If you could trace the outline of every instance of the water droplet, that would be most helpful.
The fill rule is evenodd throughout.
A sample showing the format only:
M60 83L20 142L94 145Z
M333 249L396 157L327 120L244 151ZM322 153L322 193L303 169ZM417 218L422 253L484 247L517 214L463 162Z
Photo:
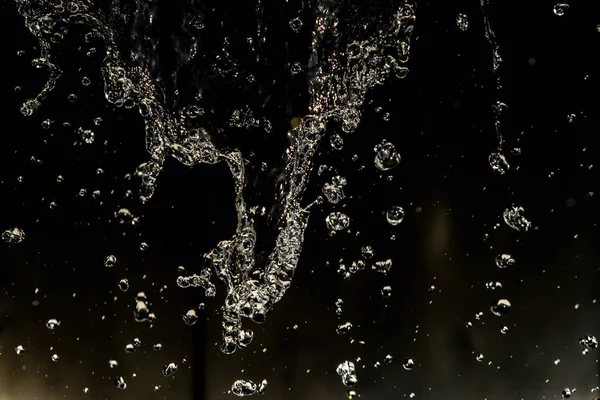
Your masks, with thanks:
M293 31L298 32L301 28L303 26L303 22L301 18L300 17L296 17L296 18L290 20L289 23L290 26Z
M167 377L173 374L177 371L178 367L175 363L172 362L164 366L162 372L163 376Z
M405 212L403 208L399 206L393 206L387 211L386 216L387 221L390 225L395 226L399 224L403 221L405 214Z
M340 231L348 228L350 223L350 219L347 215L340 212L333 212L327 216L325 221L328 229L332 231Z
M82 79L82 85L85 87L89 86L91 82L90 78L84 76Z
M562 390L562 397L566 399L566 398L570 398L572 394L572 391L570 389L566 388Z
M55 353L56 354L52 354L51 359L54 362L58 362L59 358L59 356Z
M515 261L510 254L500 254L496 256L495 261L496 264L498 268L505 269L503 268L511 267L515 265Z
M367 260L373 258L374 254L374 250L373 250L372 246L368 245L361 247L361 254L363 258Z
M342 137L338 134L336 133L330 136L330 143L331 147L335 150L342 150L344 142Z
M186 325L191 326L192 326L197 323L198 317L195 310L194 309L190 309L183 315L183 319Z
M564 16L565 12L569 9L569 4L561 3L559 3L555 5L553 9L554 14L558 16Z
M115 264L117 260L117 259L114 255L110 255L106 257L104 261L104 265L107 267L113 267Z
M19 355L24 353L25 351L24 347L22 345L18 345L15 349L16 354Z
M120 208L116 214L115 212L115 216L117 220L120 224L128 224L132 222L133 220L133 216L130 211L126 208Z
M117 388L122 390L126 389L127 385L123 377L119 377L115 379L114 383Z
M353 362L349 361L344 361L340 363L336 369L336 373L342 377L342 382L345 386L350 387L355 385L358 381L355 370L355 366Z
M347 333L351 330L353 326L352 323L348 322L345 323L340 325L336 328L336 332L338 335L342 335Z
M482 354L480 354L476 356L476 360L479 362L482 362L484 359L484 355Z
M497 301L497 303L491 306L490 309L493 314L497 316L502 316L508 313L511 309L511 303L506 299L501 299Z
M507 334L509 330L510 329L506 326L503 326L501 329L501 333L503 334Z
M26 236L24 231L16 227L15 228L9 229L4 231L0 236L3 242L15 244L23 242L25 240Z
M578 339L581 346L588 348L586 349L594 350L598 348L598 342L595 336L588 334Z
M375 146L374 150L376 154L374 160L374 164L379 170L383 171L387 171L395 167L399 164L401 159L400 154L396 150L395 146L390 142L384 140L382 143Z
M118 284L120 290L124 292L126 292L129 288L129 283L128 279L124 278L120 280Z
M236 380L233 384L231 388L231 392L235 395L240 397L254 395L258 389L257 385L253 382L249 380Z
M128 353L133 353L135 350L135 346L132 344L127 344L125 347L125 351Z
M486 283L486 288L489 289L494 290L503 288L501 282L493 281L491 281Z
M157 343L153 345L153 349L156 351L158 351L162 350L162 344L158 343Z
M513 229L519 231L528 231L531 227L531 222L526 219L524 215L524 208L521 206L512 206L511 208L507 208L503 213L503 218L506 224Z
M148 250L149 246L146 242L141 242L139 248L141 251L145 251Z
M109 360L109 366L110 368L114 368L118 367L118 362L115 360Z
M49 319L46 323L46 327L49 329L53 330L58 327L60 326L60 321L56 320L58 319L51 318L53 319Z
M380 273L386 274L390 271L393 264L392 259L388 259L383 261L378 261L373 264L372 269Z
M457 26L458 26L460 30L465 31L468 29L469 25L468 19L467 15L460 13L459 13L456 18Z
M414 361L412 358L408 358L403 361L403 366L405 370L411 370L413 369L415 364L414 365Z
M339 176L335 176L337 177L332 178L332 183L325 183L325 184L322 190L324 195L331 204L336 204L345 199L345 195L342 188L346 185L346 178Z
M383 298L390 298L392 293L392 287L390 286L384 286L381 291Z
M489 164L493 171L498 173L503 176L510 168L505 156L500 153L493 153L489 155L488 160Z
M390 364L393 360L393 356L389 354L385 356L384 361L386 364Z

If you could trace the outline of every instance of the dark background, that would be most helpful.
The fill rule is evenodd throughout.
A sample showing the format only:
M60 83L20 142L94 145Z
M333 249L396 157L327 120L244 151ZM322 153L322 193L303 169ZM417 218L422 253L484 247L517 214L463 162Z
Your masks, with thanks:
M334 151L325 139L315 165L330 165L334 171L312 176L305 203L312 201L332 176L338 173L348 179L344 204L313 208L300 264L291 289L269 314L264 325L253 325L256 337L250 347L227 357L218 348L224 287L217 283L217 298L205 300L200 290L178 288L175 282L181 264L192 274L200 269L203 254L235 231L232 181L224 165L189 168L169 159L159 180L155 197L144 206L126 192L138 190L135 168L146 159L143 123L135 111L111 108L103 96L99 66L103 44L94 58L85 55L91 45L80 38L85 29L74 27L60 56L65 72L53 94L33 116L26 118L19 113L21 103L39 92L46 74L32 67L36 43L10 1L0 6L0 51L4 72L0 84L0 206L0 231L19 226L28 238L18 245L0 244L0 399L74 399L206 399L233 398L227 392L235 379L269 380L265 399L344 399L347 391L334 371L339 362L358 358L356 391L365 399L396 399L414 393L417 398L559 398L564 388L577 389L572 398L592 399L598 380L598 351L584 355L577 339L586 334L600 335L598 294L598 220L599 80L600 17L592 1L573 1L563 18L553 14L554 1L496 1L490 15L504 63L500 71L504 90L497 92L478 1L419 1L407 78L370 91L359 130L344 136L344 150ZM496 147L492 106L498 99L509 105L503 127L510 172L502 177L488 168L487 157ZM367 269L344 281L336 272L341 259L347 265L360 258L360 246L372 245L376 260L393 259L392 272L386 276ZM373 147L384 138L394 143L402 156L401 165L384 175L373 166ZM534 228L528 232L514 232L502 222L502 211L512 204L522 205ZM133 321L134 296L145 291L158 318L152 325ZM350 231L329 236L324 217L335 208L351 217ZM385 211L394 204L406 209L405 221L393 228L386 223ZM137 226L118 225L113 213L124 206L141 219ZM186 326L180 316L203 301L207 304L195 326ZM514 306L509 314L497 318L488 309L499 298L508 298ZM493 261L500 252L514 256L516 265L500 271ZM95 131L95 143L82 144L75 131L79 126ZM464 33L455 25L458 12L467 14L471 25ZM180 368L171 378L162 377L161 368L174 361ZM282 154L285 140L273 139L268 154ZM344 336L336 335L336 325L350 321L354 328ZM123 350L136 336L143 344L131 355ZM119 392L112 380L123 375L129 388ZM405 357L412 357L417 365L409 372L401 367ZM132 287L123 294L116 284L126 276ZM54 332L44 326L49 317L62 321ZM484 283L494 280L504 284L501 290L487 290ZM119 259L111 270L102 262L111 253ZM379 291L387 284L394 290L390 299L384 299ZM337 298L345 300L341 318L334 313ZM92 79L89 88L81 85L83 75ZM44 119L54 120L50 129L41 128ZM382 362L387 353L395 357L391 365ZM155 353L151 345L161 342L164 350ZM27 351L20 356L14 350L20 343ZM108 360L116 359L120 366L110 370ZM281 138L286 132L278 126L273 135ZM104 119L100 127L92 124L96 116ZM78 96L73 104L66 99L71 92ZM138 249L142 241L150 246L145 252Z

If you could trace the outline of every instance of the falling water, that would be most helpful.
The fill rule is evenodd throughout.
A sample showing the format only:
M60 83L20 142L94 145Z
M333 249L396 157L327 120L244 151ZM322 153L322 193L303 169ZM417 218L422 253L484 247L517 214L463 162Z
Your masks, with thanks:
M106 100L114 106L138 110L145 123L146 145L150 160L138 167L137 174L141 179L140 201L145 202L151 199L167 156L187 165L226 163L234 182L237 225L232 237L219 243L205 256L206 262L197 274L178 277L177 282L180 287L201 287L209 298L216 295L215 278L223 282L227 292L222 311L223 325L221 350L226 353L248 346L254 336L252 330L242 327L242 318L248 318L257 323L263 322L266 314L283 296L291 284L300 256L311 204L304 201L304 195L319 145L331 124L336 124L346 133L354 131L361 120L361 108L368 90L389 80L405 78L411 39L415 21L415 1L399 0L392 5L379 1L356 4L335 0L316 0L309 5L302 2L299 15L291 19L288 28L297 33L303 29L310 29L310 52L305 59L286 66L292 75L306 74L308 98L303 117L293 120L293 128L287 132L289 143L283 155L284 164L274 201L275 240L259 236L255 221L264 215L259 206L250 207L244 195L248 175L245 156L238 147L219 145L219 135L229 128L260 129L269 132L276 126L271 115L253 105L265 103L270 83L237 58L230 37L223 37L217 51L202 46L208 41L203 32L211 22L210 13L197 2L190 0L182 7L180 33L174 42L176 64L169 69L159 51L163 46L156 33L160 31L161 13L169 11L155 1L139 0L135 3L82 0L48 0L44 1L16 0L19 13L24 17L27 27L39 42L40 54L33 64L48 71L48 80L37 96L26 101L21 108L22 115L31 116L60 81L61 67L53 62L52 45L61 41L68 32L68 25L81 24L90 29L86 37L101 38L106 45L106 54L101 65ZM252 92L239 109L210 112L201 105L205 94L198 78L209 75L218 82L234 82L244 93ZM259 0L256 5L256 31L245 43L257 65L265 65L268 21L268 7ZM138 322L148 320L150 314L145 297L138 296L136 309ZM257 261L257 249L269 243L273 246L264 261ZM193 83L187 93L180 83L188 77ZM254 90L259 82L266 90ZM124 388L125 382L121 379L116 385Z

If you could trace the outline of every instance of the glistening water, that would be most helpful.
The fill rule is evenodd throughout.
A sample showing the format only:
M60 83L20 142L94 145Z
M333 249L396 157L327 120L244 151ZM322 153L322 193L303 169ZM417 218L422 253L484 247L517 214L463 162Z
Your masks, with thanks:
M82 275L119 274L106 297L91 304L114 302L116 321L135 325L135 336L111 338L121 346L118 356L105 349L108 372L95 373L93 365L83 377L61 382L61 387L76 387L78 396L126 396L136 386L152 390L131 396L192 398L177 381L183 370L200 369L207 376L217 365L238 363L238 378L222 375L228 385L192 393L193 398L262 395L281 398L295 395L289 383L316 388L305 392L314 398L375 398L461 396L569 397L597 391L595 322L572 324L573 328L535 356L538 337L528 337L513 345L521 326L566 305L577 310L585 300L593 311L590 286L574 287L582 299L525 286L542 282L547 270L535 256L541 251L535 235L547 220L540 210L551 207L529 199L520 169L540 156L511 120L513 78L505 64L517 58L502 41L508 34L506 10L491 0L461 4L462 10L434 3L410 0L353 2L340 0L231 2L197 1L104 1L18 0L3 8L24 23L35 43L18 54L44 73L44 82L22 82L16 91L30 94L14 109L45 132L68 129L77 149L107 144L100 131L107 121L98 116L76 127L64 110L48 111L71 75L83 90L98 84L115 120L111 125L130 146L143 147L142 138L118 120L135 117L145 134L146 157L121 183L103 190L82 186L75 196L112 207L110 213L85 209L87 213L109 219L125 243L142 224L159 225L148 213L164 185L185 186L191 198L218 198L211 210L188 202L182 215L210 215L234 209L235 221L228 236L213 237L204 226L183 220L184 230L162 233L174 240L202 242L197 254L182 256L175 251L161 268L177 272L167 280L134 277L132 251L148 254L162 246L139 235L135 249L111 249ZM444 19L446 32L459 47L464 34L475 51L475 72L463 72L462 80L475 89L471 98L448 101L458 116L462 102L488 111L484 117L472 112L473 132L462 134L449 129L443 153L436 154L436 145L413 141L427 160L415 169L416 152L404 138L411 129L401 108L386 105L398 97L409 104L424 94L400 83L427 70L413 67L418 26ZM332 350L337 362L294 370L294 377L245 367L249 359L267 355L262 364L279 355L263 342L269 334L269 317L278 312L289 332L313 331L281 345L288 350L326 329L352 348ZM326 260L309 257L334 273L302 284L318 289L318 279L329 283L310 296L333 296L327 305L308 311L315 323L300 320L291 304L310 300L300 293L288 294L307 255L301 250L311 234L313 242L336 241L321 248ZM165 343L172 324L160 314L176 315L177 324L194 330L201 324L203 341L215 327L220 330L217 346L227 361L192 365L185 344ZM557 369L569 357L571 365L586 364L578 378L552 380L533 372L526 381L536 381L521 393L512 379L537 361ZM172 160L192 169L208 165L224 165L229 173L208 183L181 179L169 183L168 170L179 168ZM13 222L1 228L5 251L16 252L34 236L36 227ZM166 354L162 346L175 349L150 376L119 358L144 352L147 363L154 354ZM37 314L44 328L57 335L77 323L77 317ZM490 202L450 196L459 190L444 183L450 174L471 190L492 198ZM450 235L450 220L476 224L477 243ZM59 367L69 352L83 365L83 358L67 343L51 343L49 359ZM596 279L591 232L587 265L581 275L562 272L559 279ZM403 185L446 192L437 199L414 200ZM538 8L552 18L568 18L572 8L565 3ZM565 200L568 208L594 195L585 183ZM1 346L24 358L35 341L22 345L15 337ZM372 114L385 123L398 118L394 134L380 136ZM180 311L168 291L202 301ZM436 76L444 75L455 61L440 57L432 67ZM466 158L460 144L477 162L453 175L452 168ZM49 189L42 202L54 213L63 211ZM10 400L28 392L0 383L0 389ZM426 168L436 162L445 165L442 179L432 178ZM461 268L471 257L486 259L475 270ZM366 310L361 318L346 316L351 303ZM493 379L491 394L477 383L485 373ZM98 177L117 166L105 162L93 170ZM538 292L557 300L536 308ZM417 241L408 229L412 220L424 235ZM415 253L415 262L405 263L396 253ZM566 115L569 124L585 117L574 110ZM320 313L329 313L330 327L320 327ZM95 62L90 65L72 55L73 49ZM113 311L100 311L96 322L101 325ZM58 185L71 178L66 171L54 177ZM507 340L495 346L485 344L494 335ZM30 158L35 166L58 154ZM563 166L565 183L578 174ZM378 321L390 331L377 340ZM69 103L83 102L74 91L66 96ZM360 203L364 193L375 193L372 203ZM418 383L398 374L423 374ZM177 268L177 257L196 258ZM383 233L376 240L366 238L370 230ZM438 344L411 347L418 339ZM361 281L378 289L360 291ZM419 221L425 207L432 220ZM477 211L464 210L463 204L477 204ZM475 217L482 209L495 217ZM76 298L77 289L68 287L64 291ZM340 285L346 285L346 295L335 293ZM316 276L314 264L303 266ZM388 315L392 309L410 316ZM220 200L233 192L230 204ZM311 223L325 228L310 232ZM386 376L381 371L401 365ZM17 369L8 379L19 381ZM431 312L434 303L446 308ZM27 176L15 179L26 186ZM43 266L63 261L48 259ZM593 162L582 161L589 172ZM427 380L429 366L435 379ZM412 300L419 293L419 306Z

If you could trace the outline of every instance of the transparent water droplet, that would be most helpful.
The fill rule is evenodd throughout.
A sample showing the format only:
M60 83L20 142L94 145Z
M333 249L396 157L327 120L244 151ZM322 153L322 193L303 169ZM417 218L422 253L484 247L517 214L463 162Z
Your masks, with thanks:
M105 258L104 263L105 267L113 267L117 261L117 260L116 256L112 255L110 255Z
M505 156L500 153L491 153L488 158L489 164L493 171L498 173L503 176L510 168Z
M231 392L235 395L241 397L253 395L257 392L258 387L253 381L249 380L236 380L233 384L231 388Z
M384 286L381 291L383 298L390 298L392 293L392 287L390 286Z
M386 213L386 217L387 221L390 225L395 226L401 223L403 220L405 216L405 212L403 208L399 206L392 206Z
M554 14L558 16L564 16L567 9L568 11L569 7L569 4L563 3L559 3L555 5L553 9Z
M393 360L393 356L389 354L385 356L384 361L386 364L390 364Z
M476 356L476 360L479 362L482 362L484 359L484 355L482 354L480 354Z
M456 18L456 22L459 29L463 31L465 31L468 29L469 25L469 23L467 15L460 13L459 13Z
M298 32L301 28L303 26L303 22L301 18L299 17L298 17L291 19L289 22L290 27L293 31Z
M351 330L353 326L352 323L348 322L346 322L346 323L338 325L336 329L336 333L339 335L342 335L347 333Z
M531 227L531 222L526 219L524 215L524 208L521 206L512 206L511 208L507 208L503 213L503 218L506 224L513 229L519 231L528 231Z
M157 343L153 345L153 349L156 351L158 351L162 350L162 345L161 343Z
M148 250L149 246L146 242L141 242L139 248L141 251L145 251Z
M128 353L133 353L135 351L135 347L134 345L130 343L125 346L125 351Z
M572 391L568 388L566 388L562 390L562 397L566 399L566 398L570 398L572 395Z
M331 147L335 150L342 150L344 144L344 140L343 139L339 134L336 133L330 136L330 143Z
M342 188L346 185L346 178L339 176L335 176L337 177L332 178L332 183L325 183L325 184L322 190L324 195L331 204L336 204L345 199L345 195Z
M58 354L54 353L56 354L52 354L51 356L51 360L54 362L58 362L59 358Z
M162 374L166 377L170 376L176 372L178 368L178 365L172 362L163 367Z
M386 171L390 170L395 167L400 163L401 158L394 145L390 142L384 140L382 143L375 146L374 150L376 154L375 156L374 163L375 167L382 171Z
M594 350L598 348L598 342L595 336L588 334L578 339L579 340L579 344L584 347L590 350Z
M386 259L388 260L378 261L373 264L372 269L380 273L386 274L390 271L393 264L392 260L390 259Z
M54 318L50 319L46 322L46 327L51 330L53 330L58 327L59 327L61 322Z
M127 388L127 385L123 377L122 376L115 379L114 384L117 388L123 390Z
M510 329L506 326L503 326L501 329L501 333L503 334L507 334L509 330Z
M513 257L509 254L500 254L496 256L495 261L496 264L498 268L505 269L503 268L511 267L515 265L515 261Z
M24 241L26 237L25 233L22 229L15 227L16 228L9 229L4 231L0 236L3 242L8 243L15 244L20 243Z
M364 259L368 260L374 257L374 251L372 247L373 246L368 245L361 247L361 254Z
M126 292L129 288L129 283L128 279L124 278L120 280L118 284L120 290L124 292Z
M406 358L403 362L403 368L406 370L411 370L413 369L415 364L413 359L411 358Z
M493 304L490 308L491 312L495 315L498 316L502 316L510 312L511 308L511 303L506 299L499 299L496 304Z
M325 220L327 228L332 231L340 231L345 229L349 227L350 222L350 218L346 214L339 212L333 212L327 216Z
M183 315L183 319L186 325L191 326L192 326L197 323L198 317L195 310L194 309L190 309Z
M18 345L15 349L16 354L19 355L24 353L25 352L25 348L21 345Z
M118 362L115 360L109 360L109 366L110 368L114 368L118 367Z
M345 386L350 387L355 385L358 381L355 370L355 366L353 362L346 360L339 364L336 369L336 373L342 377L342 382Z

